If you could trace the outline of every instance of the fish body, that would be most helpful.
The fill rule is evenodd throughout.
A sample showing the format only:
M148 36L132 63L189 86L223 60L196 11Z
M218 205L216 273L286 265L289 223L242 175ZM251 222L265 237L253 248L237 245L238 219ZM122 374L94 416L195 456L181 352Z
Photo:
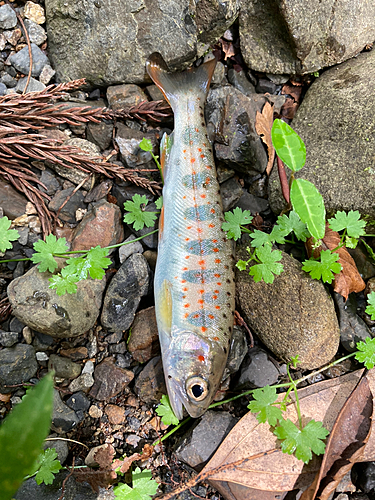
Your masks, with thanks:
M204 104L216 62L212 60L196 68L175 74L170 74L160 54L152 54L145 65L151 78L162 91L173 108L175 120L175 128L172 135L162 139L161 158L164 179L163 196L163 206L159 224L159 243L154 286L156 315L166 384L171 405L177 417L183 419L183 405L192 417L200 417L211 403L220 384L226 363L233 329L234 295L233 247L221 227L224 220L219 185L217 181L213 154L204 119Z

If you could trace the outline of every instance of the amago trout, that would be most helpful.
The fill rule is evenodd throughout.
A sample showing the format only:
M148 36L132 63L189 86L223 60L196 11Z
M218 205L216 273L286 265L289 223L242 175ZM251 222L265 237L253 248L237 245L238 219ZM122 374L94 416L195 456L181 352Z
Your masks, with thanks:
M192 417L200 417L212 401L220 383L226 363L233 329L235 287L234 282L232 245L221 228L223 220L223 211L212 150L207 134L204 116L204 105L216 62L212 60L182 73L171 74L160 54L154 53L146 63L147 72L166 97L174 112L175 128L170 137L164 136L161 145L161 162L164 176L163 205L159 225L159 243L154 285L156 314L168 395L174 412L178 418L183 419L183 405Z

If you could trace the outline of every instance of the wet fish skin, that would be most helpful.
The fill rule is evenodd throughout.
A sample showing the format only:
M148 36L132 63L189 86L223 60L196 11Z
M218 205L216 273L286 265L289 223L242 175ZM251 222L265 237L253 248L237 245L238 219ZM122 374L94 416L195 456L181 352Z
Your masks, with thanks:
M150 76L162 91L173 108L175 119L175 128L172 136L163 138L161 155L164 174L163 205L159 226L159 243L154 285L156 314L167 388L173 410L180 420L183 416L183 405L192 417L200 417L211 403L221 381L227 358L233 329L234 297L233 247L221 228L224 219L219 188L211 145L207 135L204 117L204 103L216 61L210 61L196 68L175 74L168 73L166 65L159 54L153 54L147 61L146 68Z

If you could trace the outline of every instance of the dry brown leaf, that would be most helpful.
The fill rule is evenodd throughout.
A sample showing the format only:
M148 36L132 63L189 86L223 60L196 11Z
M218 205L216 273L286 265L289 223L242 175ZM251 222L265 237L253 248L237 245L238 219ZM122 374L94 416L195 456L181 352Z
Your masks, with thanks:
M256 114L256 119L255 126L257 134L261 137L262 141L267 145L268 157L268 161L266 169L267 176L271 172L274 161L275 155L275 151L272 142L271 135L271 131L273 123L273 106L268 102L266 102L261 113L258 110Z
M253 413L249 412L238 422L218 449L213 457L200 474L209 474L208 481L228 500L269 500L282 498L285 492L298 488L305 489L311 484L320 468L321 458L314 456L308 466L294 457L281 452L276 436L272 433L268 424L260 424ZM337 416L360 379L365 370L360 370L338 378L329 380L310 386L298 391L302 415L306 419L313 419L323 421L323 425L330 431L333 427ZM298 419L294 404L289 404L284 418L290 418L294 423ZM264 453L276 448L277 452L266 454ZM236 465L234 463L242 460L242 464ZM246 459L256 456L250 460Z
M313 500L318 495L321 500L327 500L329 496L333 493L339 483L346 473L350 471L354 463L363 461L364 453L370 434L373 410L373 395L370 387L375 385L375 374L371 370L362 378L344 405L334 425L328 440L320 471L315 478L311 486L303 493L301 500Z
M355 262L345 247L336 250L340 257L338 261L341 265L342 269L340 273L335 275L335 279L333 283L334 287L334 291L343 296L346 300L350 292L360 292L365 288L365 284L358 271ZM316 249L312 249L313 241L311 237L306 243L307 252L309 256L313 255L315 259L320 256L321 251L329 249L332 250L336 248L340 242L340 235L336 232L331 230L327 223L325 235L322 241L322 245Z
M4 403L8 403L9 402L11 397L11 393L7 394L0 393L0 401Z
M224 58L225 62L228 58L235 56L237 52L236 49L231 41L228 41L222 38L220 40L222 45L222 49L225 55Z

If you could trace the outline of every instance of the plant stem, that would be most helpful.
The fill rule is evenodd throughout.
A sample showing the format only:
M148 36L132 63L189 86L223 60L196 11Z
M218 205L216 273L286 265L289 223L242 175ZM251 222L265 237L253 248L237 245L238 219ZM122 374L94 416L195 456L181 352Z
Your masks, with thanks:
M289 362L286 367L288 376L291 384L291 388L294 392L295 398L295 403L298 417L299 425L300 430L302 431L303 427L302 422L302 417L300 407L298 394L297 387L295 381L292 379L289 368L290 366ZM287 391L290 392L290 391L291 390Z
M184 425L190 420L191 420L191 417L188 417L182 421L165 434L165 435L154 442L153 445L154 446L162 442L175 432Z

